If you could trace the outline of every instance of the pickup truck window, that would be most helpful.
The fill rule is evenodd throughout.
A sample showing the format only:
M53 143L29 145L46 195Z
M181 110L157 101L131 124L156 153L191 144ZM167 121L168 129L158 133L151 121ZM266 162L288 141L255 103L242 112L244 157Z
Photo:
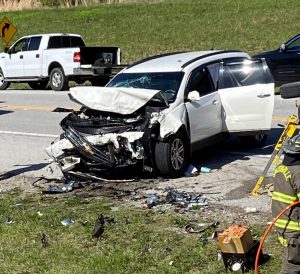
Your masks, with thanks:
M31 37L30 41L29 42L28 51L38 50L40 45L41 39L42 37L40 36L36 36L38 37Z
M49 38L48 47L48 49L58 48L62 48L77 47L85 46L85 45L81 37L75 36L53 36Z
M27 47L29 39L28 38L24 38L20 40L13 46L11 53L16 53L22 51L26 51L27 49Z

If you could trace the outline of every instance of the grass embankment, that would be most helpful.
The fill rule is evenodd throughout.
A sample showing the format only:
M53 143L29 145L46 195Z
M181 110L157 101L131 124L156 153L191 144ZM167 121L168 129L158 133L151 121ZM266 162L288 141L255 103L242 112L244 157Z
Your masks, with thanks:
M112 45L120 46L122 50L124 63L132 62L144 57L162 52L189 50L223 49L238 49L252 53L275 48L292 36L299 32L298 24L293 18L297 18L300 5L299 1L293 0L288 2L269 0L237 1L233 0L219 1L204 0L200 1L188 0L175 0L171 1L154 1L150 5L143 1L139 3L128 3L102 4L92 7L58 8L10 12L0 12L0 17L7 16L18 29L15 39L27 34L50 32L69 32L81 34L89 45L101 45L105 46Z
M186 215L171 213L158 213L151 209L131 209L125 206L122 201L112 202L94 197L87 198L83 196L68 195L46 196L39 194L24 197L20 191L16 190L6 193L0 193L0 270L1 274L10 273L45 273L49 274L104 273L171 273L210 274L225 273L223 261L218 261L218 245L216 240L210 240L206 243L200 240L198 234L190 234L184 233L184 226L191 221ZM114 217L115 222L106 225L102 237L98 239L91 236L95 221L100 213L108 217ZM273 257L268 264L263 266L261 273L278 273L278 262ZM72 225L65 227L60 222L66 218L70 218L75 221ZM193 222L203 223L203 219L194 213ZM46 235L48 245L44 247L41 240L42 234ZM267 246L268 252L278 254L276 248ZM14 223L4 224L8 217ZM213 230L208 230L205 236L211 236ZM252 235L256 235L259 228L256 228ZM270 239L274 246L274 237Z

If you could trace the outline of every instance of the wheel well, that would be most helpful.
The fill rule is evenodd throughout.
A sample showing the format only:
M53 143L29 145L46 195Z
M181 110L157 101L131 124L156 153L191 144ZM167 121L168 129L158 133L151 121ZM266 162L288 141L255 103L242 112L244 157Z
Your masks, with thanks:
M62 68L61 64L57 62L54 62L50 64L48 68L48 75L50 76L51 71L55 68L60 67L58 68Z

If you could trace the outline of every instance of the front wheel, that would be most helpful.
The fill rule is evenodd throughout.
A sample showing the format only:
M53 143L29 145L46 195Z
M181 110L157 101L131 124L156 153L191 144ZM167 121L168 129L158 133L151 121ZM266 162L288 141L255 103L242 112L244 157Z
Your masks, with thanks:
M188 157L189 157L187 141L183 134L179 132L169 137L165 142L157 142L155 149L155 158L156 166L162 175L170 177L177 177L183 174L187 166L188 162Z
M47 80L44 80L40 81L36 81L28 82L28 84L30 87L31 88L35 90L42 90L46 88L48 84L48 81Z
M0 90L4 90L8 88L10 84L10 82L5 81L4 75L1 69L0 70Z
M50 74L50 80L49 80L52 90L59 91L67 90L68 88L68 78L69 77L65 76L63 69L61 67L57 67L52 70Z

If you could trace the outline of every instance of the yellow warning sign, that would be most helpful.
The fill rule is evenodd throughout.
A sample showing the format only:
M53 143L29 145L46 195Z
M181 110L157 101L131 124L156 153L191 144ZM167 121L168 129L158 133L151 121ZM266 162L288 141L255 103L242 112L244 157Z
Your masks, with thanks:
M0 36L6 44L10 44L9 43L15 34L17 30L15 26L5 17L4 17L0 24Z

